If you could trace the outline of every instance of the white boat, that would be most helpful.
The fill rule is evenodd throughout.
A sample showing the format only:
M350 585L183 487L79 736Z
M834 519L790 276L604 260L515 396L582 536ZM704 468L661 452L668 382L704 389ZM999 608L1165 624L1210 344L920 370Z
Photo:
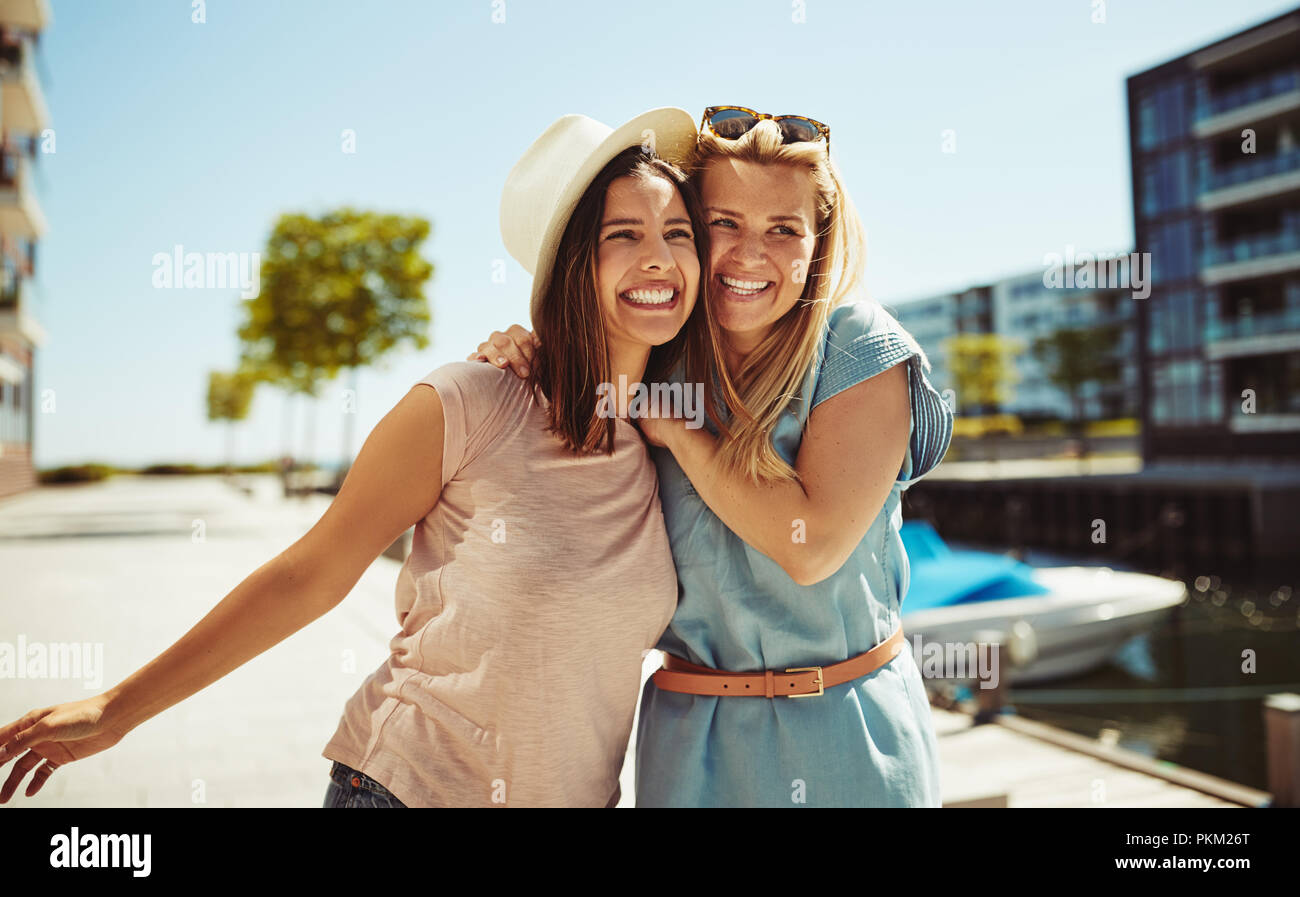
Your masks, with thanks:
M1184 583L1150 575L1089 566L1031 567L1012 558L990 553L949 549L927 523L908 520L901 529L910 562L909 584L901 607L903 628L924 674L927 670L915 648L931 643L959 646L992 641L1000 643L1000 673L1009 684L1023 685L1076 676L1101 666L1131 638L1150 630L1186 600Z

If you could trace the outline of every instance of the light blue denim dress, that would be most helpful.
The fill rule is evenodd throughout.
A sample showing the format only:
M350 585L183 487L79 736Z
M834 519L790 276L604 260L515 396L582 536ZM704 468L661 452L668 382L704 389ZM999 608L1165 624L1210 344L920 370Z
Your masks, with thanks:
M889 497L859 545L837 573L811 586L798 586L778 564L739 539L700 499L670 452L653 447L662 506L679 580L678 609L656 647L693 663L733 672L829 665L867 651L895 632L909 579L909 565L900 536L902 492L943 458L952 434L952 412L927 379L925 354L893 317L873 301L834 308L818 357L773 434L774 447L793 466L810 408L904 360L909 366L912 421L909 448ZM849 807L941 806L938 752L923 681L909 644L887 664L866 676L825 690L823 695L804 698L714 697L664 691L648 680L643 691L636 745L636 806Z

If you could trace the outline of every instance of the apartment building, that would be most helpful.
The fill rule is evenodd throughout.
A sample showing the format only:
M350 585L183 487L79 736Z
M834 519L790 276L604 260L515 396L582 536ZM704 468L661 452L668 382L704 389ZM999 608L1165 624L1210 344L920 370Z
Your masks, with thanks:
M1127 78L1135 233L1138 250L1152 253L1152 295L1137 308L1144 460L1265 459L1300 462L1300 13L1299 8Z
M0 497L32 488L36 482L32 451L36 432L34 368L36 351L46 338L37 317L32 288L37 244L47 227L33 184L34 166L38 163L39 149L50 123L37 66L38 41L52 19L48 0L0 0Z

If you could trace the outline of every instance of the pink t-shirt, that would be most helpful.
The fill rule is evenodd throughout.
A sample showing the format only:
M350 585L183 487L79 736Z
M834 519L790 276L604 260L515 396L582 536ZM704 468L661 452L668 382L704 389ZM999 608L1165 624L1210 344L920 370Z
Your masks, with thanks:
M615 797L639 691L642 659L666 628L676 607L677 579L660 506L655 469L636 427L616 419L615 453L577 456L547 431L546 401L513 373L483 363L455 362L436 369L419 382L437 389L445 415L441 497L415 528L411 552L400 572L396 588L396 614L401 630L390 642L391 654L348 701L338 728L321 754L375 778L409 807L484 806L606 806Z

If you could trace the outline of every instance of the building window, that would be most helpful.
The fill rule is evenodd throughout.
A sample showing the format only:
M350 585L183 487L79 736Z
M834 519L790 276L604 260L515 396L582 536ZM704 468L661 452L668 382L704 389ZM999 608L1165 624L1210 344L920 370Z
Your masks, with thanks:
M1151 248L1152 280L1156 283L1187 279L1195 273L1192 220L1183 220L1170 223L1153 231L1151 238Z
M14 424L12 412L10 395L11 385L8 381L0 381L0 442L6 443L16 441L13 424Z
M1150 149L1167 141L1183 136L1187 132L1186 84L1180 81L1150 92L1139 98L1139 144L1142 149Z
M1151 417L1154 424L1163 425L1170 422L1170 399L1169 378L1166 364L1155 365L1152 372L1152 386Z
M1158 137L1156 115L1156 104L1155 97L1148 93L1139 99L1139 141L1142 149L1150 149L1158 143Z
M1220 362L1207 364L1207 398L1206 421L1211 422L1222 422L1224 413L1224 387L1223 366Z
M1216 419L1215 403L1205 394L1203 371L1204 365L1198 360L1168 362L1153 367L1152 422L1156 424L1185 425L1201 423Z
M1150 309L1148 321L1148 351L1154 355L1162 355L1166 350L1166 329L1167 313L1166 308L1168 300L1165 296L1156 294L1150 298Z
M1189 204L1192 192L1190 181L1191 176L1188 151L1182 150L1145 163L1143 170L1142 209L1144 217L1150 218L1165 212L1185 209Z

